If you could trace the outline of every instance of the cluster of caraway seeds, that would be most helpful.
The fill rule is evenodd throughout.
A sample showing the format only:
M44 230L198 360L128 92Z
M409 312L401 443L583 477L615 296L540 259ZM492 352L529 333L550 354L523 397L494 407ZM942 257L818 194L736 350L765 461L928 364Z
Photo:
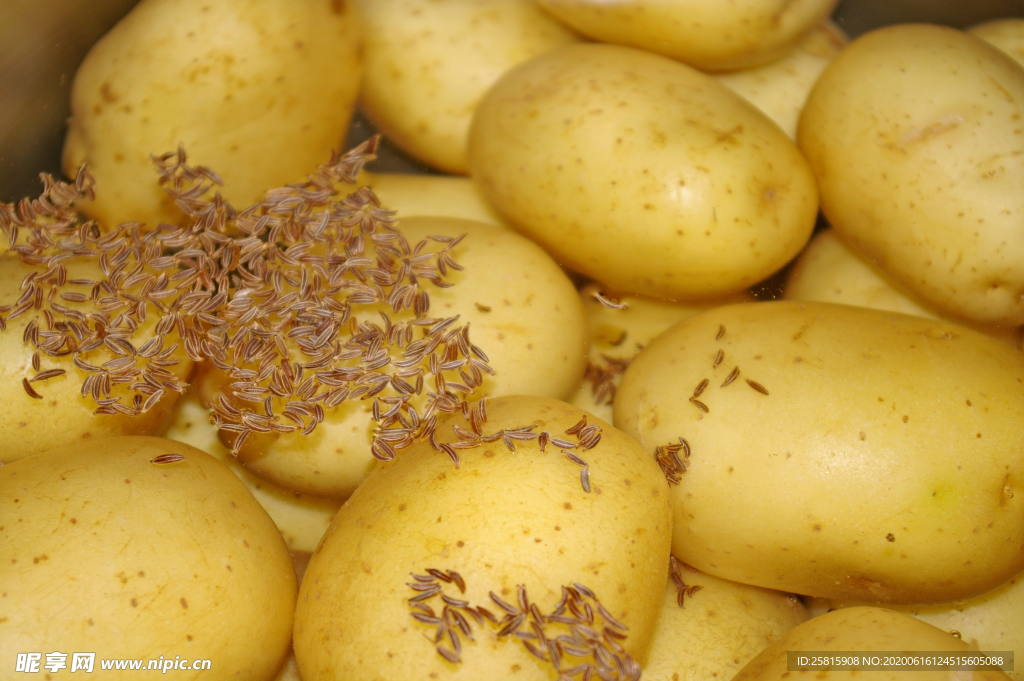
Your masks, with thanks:
M81 394L96 401L96 414L138 414L148 411L169 391L182 393L187 385L168 368L178 362L171 356L180 345L193 361L208 360L231 379L213 407L216 426L232 435L235 453L252 433L309 433L324 419L324 411L349 400L373 399L373 415L378 425L371 445L374 457L387 461L418 439L430 439L439 414L456 412L492 370L485 352L470 342L468 325L457 325L458 317L430 318L430 300L424 282L447 288L449 271L461 269L450 254L461 238L434 236L410 245L369 188L361 187L338 201L335 182L353 184L364 163L375 158L377 137L317 168L306 182L267 191L262 201L239 212L210 190L222 181L211 169L188 166L183 149L154 159L161 185L188 218L189 226L161 225L147 232L141 223L126 223L104 233L94 221L81 222L74 202L94 196L93 180L83 167L71 185L42 174L45 189L39 198L0 206L0 226L14 253L36 269L22 281L20 299L0 309L0 325L34 312L23 337L37 349L32 365L40 371L40 353L52 359L70 356L75 366L88 373ZM102 275L92 279L68 278L68 266L90 260ZM29 396L40 397L31 384L65 372L50 368L23 382ZM93 350L112 358L102 363L89 363ZM137 348L132 340L146 334L151 336ZM155 325L146 323L149 314L159 315Z
M462 648L461 637L474 642L472 621L482 628L486 623L497 630L496 636L515 638L533 655L554 668L560 681L600 679L604 681L638 681L641 677L641 666L622 648L629 629L605 608L590 589L578 583L562 588L561 599L552 612L545 614L536 603L530 601L525 586L518 585L516 603L509 603L492 591L488 595L498 611L497 615L484 607L444 592L443 584L454 584L462 596L466 585L458 572L429 569L426 574L411 574L413 580L407 584L417 594L409 599L412 617L419 622L436 628L433 639L440 656L452 663L461 663ZM439 596L443 604L441 612L437 614L427 601Z

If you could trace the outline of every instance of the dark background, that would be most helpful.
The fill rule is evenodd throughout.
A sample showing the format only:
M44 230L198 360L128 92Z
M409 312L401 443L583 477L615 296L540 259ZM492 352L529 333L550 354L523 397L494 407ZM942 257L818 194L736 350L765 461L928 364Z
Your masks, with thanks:
M69 109L70 86L75 72L91 45L136 4L136 0L0 0L0 202L37 194L40 188L37 174L42 171L60 174L60 156ZM1024 16L1024 0L842 0L832 17L852 38L881 25L910 22L930 22L961 28L1000 17ZM395 171L428 171L390 147L383 148L377 168ZM372 134L367 123L357 116L347 146Z

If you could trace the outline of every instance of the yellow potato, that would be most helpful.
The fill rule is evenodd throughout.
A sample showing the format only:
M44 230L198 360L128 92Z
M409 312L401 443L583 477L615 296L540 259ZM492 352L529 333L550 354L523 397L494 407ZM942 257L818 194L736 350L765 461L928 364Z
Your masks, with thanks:
M121 435L158 435L168 423L178 394L170 390L151 410L137 417L123 414L93 415L98 406L92 399L81 396L83 382L91 375L74 364L71 356L53 357L40 352L40 371L63 369L65 374L30 384L41 399L30 397L23 387L23 381L39 374L32 368L32 358L35 348L22 339L26 326L34 320L45 333L47 328L44 316L35 310L6 323L6 331L0 332L0 384L5 394L6 416L0 420L0 465L58 447ZM13 305L23 293L20 287L24 278L32 273L42 274L36 267L23 264L13 253L0 256L0 305ZM188 378L193 364L180 346L171 357L179 364L167 368L181 379ZM153 337L156 320L151 316L129 341L137 349ZM98 366L118 356L103 347L83 354L82 360ZM70 277L97 279L102 275L96 266L69 264ZM86 313L96 311L92 303L67 303L67 307ZM131 405L131 399L125 399L126 392L115 387L113 394L122 397L122 404ZM166 348L177 340L177 333L167 336Z
M503 74L516 65L559 46L580 40L578 36L527 0L360 0L357 4L365 17L366 75L360 96L361 107L377 128L402 149L427 164L448 173L468 175L466 144L471 119L482 94Z
M692 566L725 579L814 596L900 603L939 603L976 596L1000 585L1024 569L1024 431L1024 354L998 341L948 322L840 305L783 301L722 307L685 320L657 338L629 365L615 402L615 423L651 451L687 439L692 457L677 453L685 469L672 491L675 514L673 553ZM719 350L724 360L713 369Z
M1024 65L1024 18L1007 18L992 21L977 25L967 29L968 33L972 34L1003 51L1020 64Z
M974 650L987 651L1024 651L1024 589L1024 574L1020 574L1005 584L977 598L954 603L926 606L886 606L893 610L910 615L941 629L956 634ZM826 601L825 606L829 609L840 609L865 604L853 602ZM1009 678L1017 680L1024 677L1024 670L1007 671Z
M290 552L313 552L341 504L337 500L301 494L276 486L246 470L220 441L217 434L217 428L211 423L209 410L203 407L197 390L191 390L176 403L171 423L163 435L167 439L183 442L203 451L226 464L244 483L254 497L269 515L279 529Z
M795 596L727 581L683 567L681 575L687 588L699 588L685 596L683 608L679 604L679 588L670 579L664 595L657 627L643 674L645 681L702 681L706 679L730 679L750 660L793 628L808 619L804 606Z
M586 319L575 288L555 262L539 247L518 234L491 225L454 218L419 217L402 220L400 228L413 245L430 235L454 236L468 235L452 252L464 271L450 273L451 288L439 289L428 285L431 303L430 314L439 317L459 316L459 324L470 323L470 339L486 352L496 375L485 377L479 395L527 394L566 398L578 387L584 371L587 342ZM308 436L301 433L249 436L238 458L253 473L280 486L306 494L344 499L354 490L373 466L370 444L374 427L371 414L372 400L345 402L327 413L327 418ZM210 405L216 398L218 387L226 383L225 373L213 370L203 380L203 402Z
M710 77L666 58L619 46L585 44L557 49L513 70L493 87L479 107L470 136L470 164L488 201L518 230L539 242L563 264L619 290L672 299L710 298L735 293L763 279L789 261L809 239L817 213L817 190L809 169L795 145L759 111Z
M825 21L817 26L798 43L792 51L775 61L756 67L735 72L716 75L718 81L752 103L779 125L792 140L796 138L798 121L804 104L817 79L828 64L844 47L848 39L841 29L831 21Z
M707 71L720 71L747 68L782 57L811 29L830 14L837 0L735 0L725 3L702 0L618 0L614 2L595 2L591 0L539 0L540 4L571 26L585 34L602 41L640 48L670 57Z
M219 191L239 209L257 201L271 188L302 180L343 141L353 110L361 76L360 27L353 8L340 0L295 3L288 0L225 0L203 4L170 0L143 0L92 48L75 77L72 93L72 115L64 151L64 169L70 176L84 162L97 181L97 200L81 207L107 227L129 220L178 223L185 219L157 183L150 155L173 151L183 143L191 163L212 167L226 182Z
M222 463L187 445L159 438L121 437L63 447L0 468L0 584L4 585L0 629L0 656L12 665L17 653L36 651L95 652L99 658L157 659L164 656L211 660L211 668L191 678L273 680L288 651L296 592L295 574L285 546L273 523L240 482ZM95 670L103 679L136 679L138 671L100 671L98 659ZM157 457L184 459L162 464Z
M751 300L748 294L739 294L726 301L715 301L699 303L677 303L612 291L594 282L584 287L579 294L589 321L591 339L587 372L571 403L608 422L612 422L612 403L623 370L637 353L657 336L677 322L718 305ZM627 306L623 309L606 306L595 297L594 293L600 293L615 304Z
M794 629L760 654L734 677L734 681L765 681L790 678L794 673L788 670L787 652L833 652L840 656L858 651L872 651L897 653L941 651L953 653L968 653L968 644L945 632L902 614L879 608L853 608L815 618ZM904 669L889 671L800 671L799 676L810 674L823 681L843 681L864 678L865 674L878 681L947 681L951 678L979 681L1007 681L1007 674L996 671L964 671L948 670L930 671Z
M383 206L397 213L399 220L414 216L454 217L478 221L505 227L505 222L487 202L474 182L468 178L443 176L393 173L376 173L362 172L359 177L359 185L371 187Z
M785 288L784 299L823 302L853 305L937 319L941 316L927 308L887 279L885 275L850 251L829 229L817 235L803 252L790 272ZM1004 327L953 320L961 323L1016 347L1020 347L1021 328Z
M800 121L799 142L819 180L822 209L840 238L897 282L942 314L989 324L1020 326L1024 321L1024 247L1020 185L1024 182L1024 167L1016 156L1023 152L1019 102L1024 98L1024 71L1004 53L972 36L939 26L907 25L880 29L855 40L825 70L809 98Z
M422 441L407 449L394 461L379 465L342 508L310 562L299 594L293 645L303 680L335 679L457 679L510 678L548 681L556 676L551 666L533 657L517 637L497 636L498 628L477 621L455 606L470 624L473 640L460 634L461 664L448 663L435 649L435 625L414 620L409 599L423 593L406 586L431 569L458 572L465 584L464 594L455 583L443 584L444 594L486 608L500 619L506 614L488 595L490 591L518 609L517 586L524 585L528 600L550 615L561 598L563 585L584 584L614 617L629 627L623 648L642 664L653 633L667 574L671 517L666 484L653 459L632 440L603 421L594 422L602 431L598 445L575 452L588 463L590 493L581 488L581 470L549 442L542 454L536 441L516 441L512 452L500 440L460 451L460 467ZM576 442L569 430L585 415L581 410L549 398L518 396L488 400L483 434L524 427ZM470 426L460 415L438 421L437 440L444 443L458 441L452 425ZM425 596L424 604L440 616L444 604L438 594ZM549 638L568 633L566 626L550 622L543 628ZM592 659L564 655L563 669ZM598 615L594 626L600 632L608 620ZM522 630L530 632L533 616L528 614ZM446 651L454 648L447 636L440 644Z

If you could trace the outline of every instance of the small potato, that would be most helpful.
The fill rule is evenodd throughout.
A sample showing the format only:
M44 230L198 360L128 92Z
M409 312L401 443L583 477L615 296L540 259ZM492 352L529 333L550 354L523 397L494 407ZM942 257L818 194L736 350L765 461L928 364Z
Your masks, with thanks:
M161 438L122 436L64 447L0 467L0 585L4 585L0 626L0 658L12 664L17 654L31 651L96 652L98 657L155 660L162 656L212 660L212 667L190 678L272 680L288 653L297 580L286 547L270 518L226 466L193 447ZM103 671L97 675L105 679L138 679L139 671Z
M972 34L1003 51L1020 64L1024 65L1024 18L1006 18L977 25L967 29L968 33Z
M698 0L619 0L615 2L595 2L591 0L539 0L540 4L575 29L600 41L639 48L673 58L705 71L724 71L748 68L782 57L810 30L829 15L838 0L733 0L727 3Z
M695 314L719 305L749 301L749 294L739 294L727 300L688 304L654 299L612 291L594 282L584 287L579 294L589 321L591 342L587 370L583 382L571 403L606 421L612 422L612 405L622 372L635 355L658 335L676 323ZM625 305L621 310L599 302L595 294L600 294L615 305Z
M470 323L470 340L484 350L496 375L485 377L477 395L527 394L563 398L571 395L584 375L587 340L586 318L574 286L555 262L538 246L516 233L492 225L454 218L419 217L402 220L399 228L412 245L432 235L467 237L451 252L464 270L450 273L451 288L439 289L428 285L431 315L441 317L459 316L459 324ZM347 401L327 412L325 420L310 434L270 434L249 436L239 454L239 460L249 471L280 486L301 493L342 499L347 498L375 464L370 449L373 429L372 400ZM210 404L217 398L218 387L227 383L225 373L214 370L203 378L203 403ZM421 410L422 401L414 404Z
M63 446L122 435L158 435L168 423L178 395L171 390L148 411L138 416L120 414L94 415L98 405L90 398L82 397L82 386L91 374L75 365L70 355L56 357L40 351L39 372L32 367L35 346L24 341L25 328L32 322L43 332L47 331L45 317L33 309L24 315L6 322L6 330L0 333L0 384L5 395L5 417L0 420L0 465ZM23 293L21 286L25 276L42 274L38 268L24 264L14 253L0 254L0 305L13 306ZM192 363L180 345L170 358L179 362L166 368L181 379L186 379L192 371ZM99 279L102 275L98 267L68 262L69 278ZM152 317L131 336L130 343L137 349L153 337L156 318ZM118 357L105 346L81 355L83 361L99 366ZM29 383L31 388L40 398L30 397L22 382L56 369L63 370L63 375ZM86 314L96 312L93 302L74 303L61 300L71 309ZM131 405L130 393L115 385L112 393L127 405ZM175 333L168 336L166 346L178 340ZM89 294L89 287L80 287L84 294Z
M498 633L506 625L527 634L542 626L549 641L571 632L566 624L536 618L553 613L569 587L578 584L590 590L608 613L628 628L621 646L641 664L653 635L667 575L671 521L667 486L653 459L634 441L604 422L595 421L601 436L596 446L574 450L588 464L590 493L582 488L580 470L550 441L542 453L537 439L515 440L511 449L500 440L459 450L459 467L422 440L374 470L344 505L308 565L296 610L294 650L303 681L442 678L550 680L557 676L550 664L533 657L519 637ZM529 426L535 433L582 443L569 431L586 415L581 410L549 398L517 396L487 400L484 436ZM443 444L461 440L452 427L470 428L470 423L459 414L439 420L434 436ZM434 641L438 623L432 616L454 618L453 611L465 619L472 636L452 626L453 635ZM484 607L503 624L494 627L476 618L466 607ZM596 660L593 656L564 653L563 668ZM590 600L598 633L611 621ZM462 658L458 666L445 659L439 649ZM524 611L516 627L512 614Z
M836 233L852 249L874 263L891 278L941 314L987 324L1024 325L1024 202L1019 188L1024 184L1023 141L1020 104L1024 99L1024 70L1004 53L973 36L940 26L904 25L878 29L853 41L825 70L811 94L801 117L798 140L819 181L822 209Z
M203 451L226 464L244 483L254 497L270 516L280 531L289 550L293 552L313 552L341 504L338 500L301 494L276 486L250 472L240 465L218 438L217 429L210 421L210 411L203 407L198 390L191 390L179 400L175 407L171 423L162 436L168 439L183 442Z
M715 75L718 81L752 103L779 125L791 139L796 139L799 117L808 96L819 76L831 60L843 49L848 39L842 30L831 21L825 21L817 26L789 53L777 60L760 66L735 72Z
M707 679L730 679L755 656L796 626L809 619L804 606L795 596L720 579L682 566L680 574L686 589L695 589L680 596L680 588L670 579L662 602L660 617L642 677L647 681L703 681Z
M85 162L97 183L97 199L81 208L108 228L125 221L144 221L154 228L159 222L180 223L186 218L159 186L150 155L171 152L183 144L191 163L211 167L223 177L222 195L239 210L261 199L265 190L302 180L343 141L354 107L362 71L360 25L351 5L340 1L294 2L290 0L224 0L202 4L176 0L143 0L92 48L73 80L72 115L64 150L64 170L70 176Z
M508 72L488 93L477 112L471 133L469 162L485 196L515 228L540 243L563 264L619 290L675 300L707 299L736 293L770 275L798 253L809 238L817 215L817 189L805 160L784 133L753 106L708 76L670 59L624 47L587 44L560 48Z
M733 681L780 681L794 676L788 667L788 651L818 651L840 655L866 651L901 653L946 651L957 653L969 653L968 644L946 632L902 614L879 608L864 607L834 612L811 620L794 629L755 658L734 677ZM881 671L867 667L859 671L798 671L799 675L812 674L823 681L850 681L864 678L866 673L881 681L947 681L951 678L968 678L974 681L1008 681L1007 674L997 671L987 671L915 670L908 665L907 669Z
M471 119L482 94L503 74L516 65L559 46L579 41L578 36L527 0L361 0L357 3L364 17L366 73L360 97L361 108L379 130L400 148L428 165L448 173L468 175L467 138Z
M1024 651L1024 574L1020 574L1005 584L977 598L954 603L926 606L885 606L892 610L913 616L938 628L956 635L974 650L989 651ZM870 604L853 602L826 601L825 606L830 609L839 609ZM1016 681L1024 677L1024 670L1007 671L1007 675Z
M384 207L397 213L399 221L416 216L455 217L483 222L505 227L506 223L486 201L474 181L468 178L432 175L362 172L358 179L359 186L370 186Z
M790 272L785 288L784 298L790 300L823 302L853 305L937 319L941 316L929 309L898 288L880 272L849 250L829 229L815 237L803 252ZM1022 329L988 325L953 320L1019 348Z
M698 569L734 581L807 595L897 603L940 603L982 595L1024 570L1024 380L1024 354L996 340L948 322L841 305L782 301L721 307L687 319L655 339L627 368L614 405L615 423L656 455L680 483L672 488L675 516L673 554ZM661 448L679 447L677 464ZM720 350L725 360L712 367Z

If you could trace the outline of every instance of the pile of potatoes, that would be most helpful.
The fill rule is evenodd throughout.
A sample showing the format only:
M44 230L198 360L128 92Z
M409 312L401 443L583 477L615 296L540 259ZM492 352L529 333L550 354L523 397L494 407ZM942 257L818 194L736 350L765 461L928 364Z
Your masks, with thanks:
M213 668L181 679L632 679L634 659L652 681L783 679L788 651L1024 651L1024 165L1024 18L959 30L923 24L886 27L850 41L828 18L837 0L654 1L528 0L227 0L217 3L144 0L92 49L75 78L64 160L67 175L86 163L96 181L96 198L78 207L103 230L124 222L185 224L186 216L157 185L150 158L183 145L191 161L219 172L223 198L241 210L272 188L301 181L345 141L356 106L390 144L435 173L407 175L369 169L361 174L413 244L430 235L458 238L450 288L431 288L432 313L469 323L492 368L469 411L438 419L437 441L458 444L475 427L490 437L461 450L458 466L424 439L382 463L369 452L376 422L368 401L341 403L313 432L251 436L235 456L208 409L232 380L220 368L178 357L192 387L143 416L91 416L79 389L86 374L66 357L37 400L20 387L33 364L26 314L0 332L0 380L9 392L0 455L0 669L24 652L96 652L99 658L206 657ZM15 305L29 267L8 251L0 275L0 305ZM569 592L594 596L577 629L555 613ZM519 622L518 633L451 613L482 606ZM985 679L1024 678L1020 671L977 671Z

